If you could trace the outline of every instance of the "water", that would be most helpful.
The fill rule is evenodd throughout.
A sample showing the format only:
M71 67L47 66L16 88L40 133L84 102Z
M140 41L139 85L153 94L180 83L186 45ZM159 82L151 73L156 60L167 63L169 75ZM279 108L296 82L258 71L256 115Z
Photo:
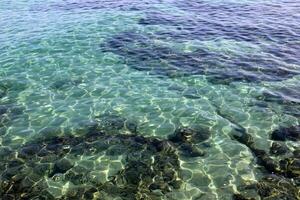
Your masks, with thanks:
M270 136L275 129L299 125L300 109L300 13L300 2L293 0L264 1L256 0L237 0L145 1L49 0L9 1L5 0L0 2L0 138L2 159L0 163L2 199L9 199L13 193L15 199L35 199L40 193L49 199L195 199L232 199L232 195L241 191L242 185L258 181L267 173L257 162L250 149L232 138L232 133L242 129L253 137L256 145L267 152L272 144ZM157 158L161 151L151 150L156 144L155 139L166 141L180 127L192 127L209 137L191 144L201 149L206 155L194 156L184 154L181 144L171 143L171 152ZM142 175L141 180L129 180L130 168L143 171L129 158L132 154L157 169L154 174L162 173L162 183L153 175ZM174 157L170 169L174 172L172 181L166 181L166 170L160 170L161 164L154 163ZM281 142L292 152L300 148L298 141ZM105 132L104 136L90 136L90 129L96 126L97 131ZM165 186L148 186L147 177L154 178L154 182ZM144 136L146 143L136 141L131 134ZM63 165L70 166L63 169L57 167L63 158L67 160ZM37 168L45 165L47 170L37 173ZM105 142L105 148L99 147L96 142ZM124 173L125 181L115 175ZM118 183L112 184L111 177L115 177ZM45 147L57 144L55 150ZM250 195L258 199L258 195L253 191ZM176 180L180 182L179 188L174 186ZM10 192L7 188L7 184L14 187ZM147 155L134 155L141 151ZM143 144L147 147L134 147Z

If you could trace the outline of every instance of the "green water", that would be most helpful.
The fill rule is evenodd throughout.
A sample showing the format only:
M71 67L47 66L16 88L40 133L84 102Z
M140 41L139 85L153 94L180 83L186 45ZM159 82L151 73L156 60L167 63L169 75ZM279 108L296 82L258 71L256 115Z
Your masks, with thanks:
M234 81L227 84L216 84L209 81L206 74L195 74L187 76L167 77L147 71L137 70L126 58L115 53L101 51L101 45L114 35L133 30L141 34L155 35L160 31L173 31L173 27L159 25L145 26L137 22L145 16L145 10L122 10L110 3L98 9L85 8L63 9L51 5L60 4L64 1L19 1L1 1L0 6L0 89L1 95L0 104L1 108L5 107L9 110L1 116L0 139L1 148L8 147L14 149L43 137L74 135L82 136L86 133L85 126L99 116L109 113L125 118L137 124L137 133L146 137L152 136L164 139L173 134L177 127L183 126L187 127L198 126L210 131L211 137L206 141L205 156L193 158L179 156L183 185L178 189L162 195L157 199L231 199L232 193L236 192L241 184L259 179L262 173L249 149L231 138L230 134L237 125L245 128L253 137L260 148L267 150L270 145L269 134L280 126L294 126L299 124L299 115L293 114L299 111L299 96L285 96L295 104L283 104L264 100L263 92L268 91L275 92L285 87L299 94L300 75L296 75L281 81L262 81L258 82ZM186 53L193 52L199 48L204 49L212 54L221 54L230 59L238 55L247 55L266 54L263 49L268 41L256 43L219 37L221 38L191 39L187 38L183 41L156 38L152 43ZM77 156L70 154L64 156L74 162L79 171L86 171L94 181L102 183L108 181L110 176L123 168L122 156L112 156L102 153ZM78 185L74 183L45 176L46 189L56 198L60 198ZM191 13L172 5L172 0L161 3L153 1L151 10L160 10L185 16ZM280 60L285 66L289 66L299 72L300 64ZM290 142L285 143L292 149L300 147L298 142ZM255 1L242 1L246 4L260 4ZM110 199L113 197L100 197L95 194L94 198ZM120 4L130 5L131 2L121 1ZM144 2L133 2L134 5L147 4ZM129 130L122 130L121 134L129 134ZM218 5L214 0L207 3Z

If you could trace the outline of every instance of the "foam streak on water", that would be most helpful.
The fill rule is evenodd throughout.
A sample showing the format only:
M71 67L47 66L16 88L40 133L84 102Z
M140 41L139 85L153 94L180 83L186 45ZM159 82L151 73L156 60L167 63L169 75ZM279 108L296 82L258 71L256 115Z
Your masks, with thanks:
M250 133L256 146L268 152L273 143L272 132L283 127L299 127L300 111L300 2L296 0L261 1L257 0L180 0L176 1L98 0L12 0L2 0L0 4L0 145L0 195L2 199L36 199L39 190L46 199L232 199L233 194L243 192L241 186L254 183L269 173L256 161L254 148L246 142L239 142L232 137L233 133ZM299 139L288 138L279 143L287 147L289 152L285 156L295 155L300 148ZM193 128L198 134L178 139L171 138L183 127ZM247 196L257 198L262 195L252 189ZM138 171L140 179L132 178L136 175L133 169ZM283 159L275 156L275 160Z

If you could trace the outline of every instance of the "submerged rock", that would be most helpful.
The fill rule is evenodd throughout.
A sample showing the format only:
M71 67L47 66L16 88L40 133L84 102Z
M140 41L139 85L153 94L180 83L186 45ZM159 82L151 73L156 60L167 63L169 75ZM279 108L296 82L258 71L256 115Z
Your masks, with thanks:
M256 200L253 198L248 198L244 196L241 194L234 194L233 196L233 200Z
M295 150L294 149L293 154L294 156L300 158L300 148Z
M280 165L281 169L286 177L300 177L300 158L296 158L290 157L283 160L280 160Z
M40 145L36 144L29 144L31 145L27 145L21 148L21 150L19 152L18 157L27 159L35 155L40 151L41 147Z
M297 141L300 140L300 125L296 125L298 126L287 127L289 128L283 127L282 127L272 132L271 137L272 140L284 141L287 140Z
M205 141L209 139L210 137L210 133L206 131L199 129L184 127L180 127L175 130L174 134L173 134L168 137L168 141L172 142L175 146L178 146L178 150L179 148L181 154L185 156L191 157L195 157L204 156L205 152L195 145L197 144Z
M264 199L291 199L299 199L299 188L296 186L289 180L283 177L272 175L265 177L258 182L257 187L258 192L260 196Z
M257 159L257 163L265 168L269 174L262 178L256 185L256 190L262 199L270 199L274 200L285 199L295 200L299 199L300 195L299 183L296 183L293 179L298 180L300 176L300 161L298 157L291 156L287 158L278 161L270 157L267 152L263 150L256 147L252 136L248 133L244 133L240 135L234 135L233 138L245 145L253 152ZM285 146L273 141L270 151L272 153L275 155L279 155L287 153L290 150ZM234 199L250 199L239 194L234 196Z
M297 174L298 169L295 165L296 169L296 172L294 168L295 163L297 165L298 162L294 163L294 161L299 160L293 157L289 157L283 160L278 161L274 159L273 160L269 154L265 151L256 147L253 138L250 134L244 133L243 136L239 136L235 135L234 138L238 141L247 146L253 153L256 156L258 164L264 167L268 172L289 177L293 176ZM271 146L271 152L274 151L278 154L278 151L286 152L287 149L279 149L279 147L274 147L273 145L273 150ZM291 162L286 162L292 160L293 162L292 167L287 167L290 166ZM243 138L247 138L247 140L241 139ZM286 163L286 165L285 165L281 163ZM280 147L283 148L285 147Z
M273 175L267 175L255 183L251 185L247 185L243 190L244 194L235 194L233 197L234 200L251 200L255 198L248 197L246 196L249 189L255 189L262 200L283 200L281 199L290 200L298 200L300 196L300 190L298 186L291 180L281 176Z
M254 143L253 137L249 134L242 132L244 133L238 133L241 135L234 134L233 137L235 139L241 143L249 147L249 148L252 147L252 146Z
M182 144L179 148L184 156L193 157L197 157L204 156L205 154L205 152L199 148L194 145L186 144Z
M285 145L277 142L272 142L272 145L270 149L270 153L274 155L281 155L285 154L289 152L289 148Z
M55 174L60 173L64 173L66 172L74 166L74 163L71 161L67 159L63 158L64 159L61 159L55 162L53 170L53 172L51 173Z
M202 130L198 130L194 128L183 127L179 127L181 128L176 129L173 135L171 135L168 137L169 141L171 141L174 143L197 143L202 142L210 138L210 133L206 131Z

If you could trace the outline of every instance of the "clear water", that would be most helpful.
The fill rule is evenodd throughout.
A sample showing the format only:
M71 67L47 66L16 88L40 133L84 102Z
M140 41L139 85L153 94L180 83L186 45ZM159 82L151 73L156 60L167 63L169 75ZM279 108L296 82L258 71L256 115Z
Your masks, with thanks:
M191 158L179 155L183 184L180 188L157 196L157 199L230 199L232 195L243 183L257 180L262 174L249 149L231 138L230 134L236 126L242 126L251 134L260 148L268 149L270 145L269 134L280 126L291 126L299 124L300 110L300 2L293 0L264 1L256 0L228 0L152 1L121 0L117 1L77 0L48 0L44 1L36 0L1 0L0 5L0 105L1 112L0 137L1 148L9 148L17 151L23 145L41 138L50 138L54 136L77 135L84 137L86 126L98 117L108 113L137 123L137 133L146 137L166 138L181 126L199 126L211 132L211 138L206 141L205 156ZM70 154L65 156L100 183L108 182L108 178L124 167L123 156L111 156L102 152L98 154L74 156ZM93 185L89 181L79 184L61 179L45 176L42 180L45 184L44 188L55 198L61 198L79 185ZM288 146L292 149L300 146L297 142L287 142ZM110 195L99 197L93 196L97 199L113 199ZM0 170L5 171L8 166L2 166ZM124 130L121 134L128 134L128 130Z

